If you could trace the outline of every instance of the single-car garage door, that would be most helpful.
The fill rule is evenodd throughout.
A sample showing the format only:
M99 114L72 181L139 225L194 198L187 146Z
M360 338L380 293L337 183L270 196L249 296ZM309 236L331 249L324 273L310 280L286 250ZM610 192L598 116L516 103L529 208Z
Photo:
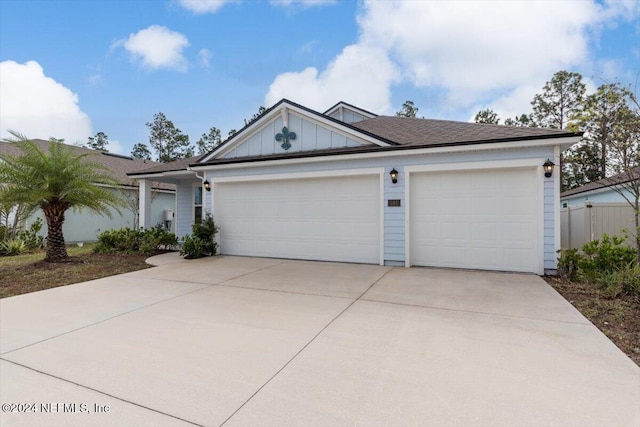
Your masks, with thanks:
M534 168L458 171L412 173L410 180L410 256L412 265L525 272L539 272L540 241L541 235L539 224L541 212L538 189L538 177Z
M242 182L228 182L216 183L214 190L214 201L216 221L220 226L220 248L222 254L283 258L370 263L380 263L380 175L363 175L325 178L289 179Z

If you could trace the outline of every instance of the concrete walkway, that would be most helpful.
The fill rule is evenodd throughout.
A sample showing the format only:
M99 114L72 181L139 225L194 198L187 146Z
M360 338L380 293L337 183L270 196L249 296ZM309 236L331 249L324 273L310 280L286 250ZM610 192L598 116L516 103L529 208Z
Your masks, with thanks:
M585 426L640 426L640 369L538 276L523 275L233 257L185 261L170 253L150 260L155 268L0 300L0 401L4 406L0 418L1 426L190 426L288 426L415 425L513 426L522 425Z

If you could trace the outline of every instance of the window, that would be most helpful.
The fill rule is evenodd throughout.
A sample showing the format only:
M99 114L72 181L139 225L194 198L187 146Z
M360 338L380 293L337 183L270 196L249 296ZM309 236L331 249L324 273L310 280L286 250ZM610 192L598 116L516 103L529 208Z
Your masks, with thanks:
M193 203L194 208L193 215L194 223L200 223L202 220L202 205L203 191L202 186L198 185L199 186L194 186Z

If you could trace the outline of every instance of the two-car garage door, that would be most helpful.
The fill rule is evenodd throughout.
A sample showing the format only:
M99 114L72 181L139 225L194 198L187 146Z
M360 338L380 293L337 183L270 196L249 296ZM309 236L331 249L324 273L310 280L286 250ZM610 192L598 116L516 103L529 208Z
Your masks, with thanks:
M409 265L540 273L542 245L540 178L536 167L507 169L411 172L408 181L406 234ZM221 226L219 238L223 254L268 257L368 263L378 264L381 260L382 204L380 189L380 173L367 175L247 181L217 182L214 191L215 218ZM393 229L404 230L394 224Z
M451 171L412 174L410 184L410 222L409 229L411 265L526 272L539 272L540 237L539 216L541 211L538 190L539 177L535 168Z
M380 260L380 233L381 225L380 174L365 175L216 183L214 191L216 221L221 224L220 237L221 250L223 254L283 258L367 263L379 264Z

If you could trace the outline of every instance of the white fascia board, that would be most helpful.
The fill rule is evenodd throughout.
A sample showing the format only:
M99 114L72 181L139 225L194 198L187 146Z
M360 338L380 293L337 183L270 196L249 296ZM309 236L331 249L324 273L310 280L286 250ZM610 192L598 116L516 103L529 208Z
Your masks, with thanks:
M195 170L214 170L234 169L252 167L265 167L286 164L296 164L354 160L361 159L384 158L412 155L431 154L454 153L474 151L484 151L525 148L548 147L552 147L566 144L565 138L553 138L551 139L515 141L511 142L461 145L441 147L411 148L407 148L399 147L395 150L346 154L340 155L340 154L324 156L301 157L286 159L247 162L213 165L191 166L190 169ZM577 142L581 137L569 137Z
M212 184L216 184L228 182L242 182L265 181L277 180L298 179L320 178L353 176L372 175L384 175L384 168L376 168L348 169L323 171L300 172L272 174L250 175L224 177L211 177Z
M364 144L370 143L379 146L389 146L391 145L361 132L314 114L290 104L283 102L280 106L269 114L251 124L250 128L246 130L242 136L236 140L222 146L212 152L200 160L200 162L205 162L218 157L227 153L259 132L266 124L280 116L287 113L287 110L294 112L305 119L318 125L328 127L333 131L351 139L356 140Z

